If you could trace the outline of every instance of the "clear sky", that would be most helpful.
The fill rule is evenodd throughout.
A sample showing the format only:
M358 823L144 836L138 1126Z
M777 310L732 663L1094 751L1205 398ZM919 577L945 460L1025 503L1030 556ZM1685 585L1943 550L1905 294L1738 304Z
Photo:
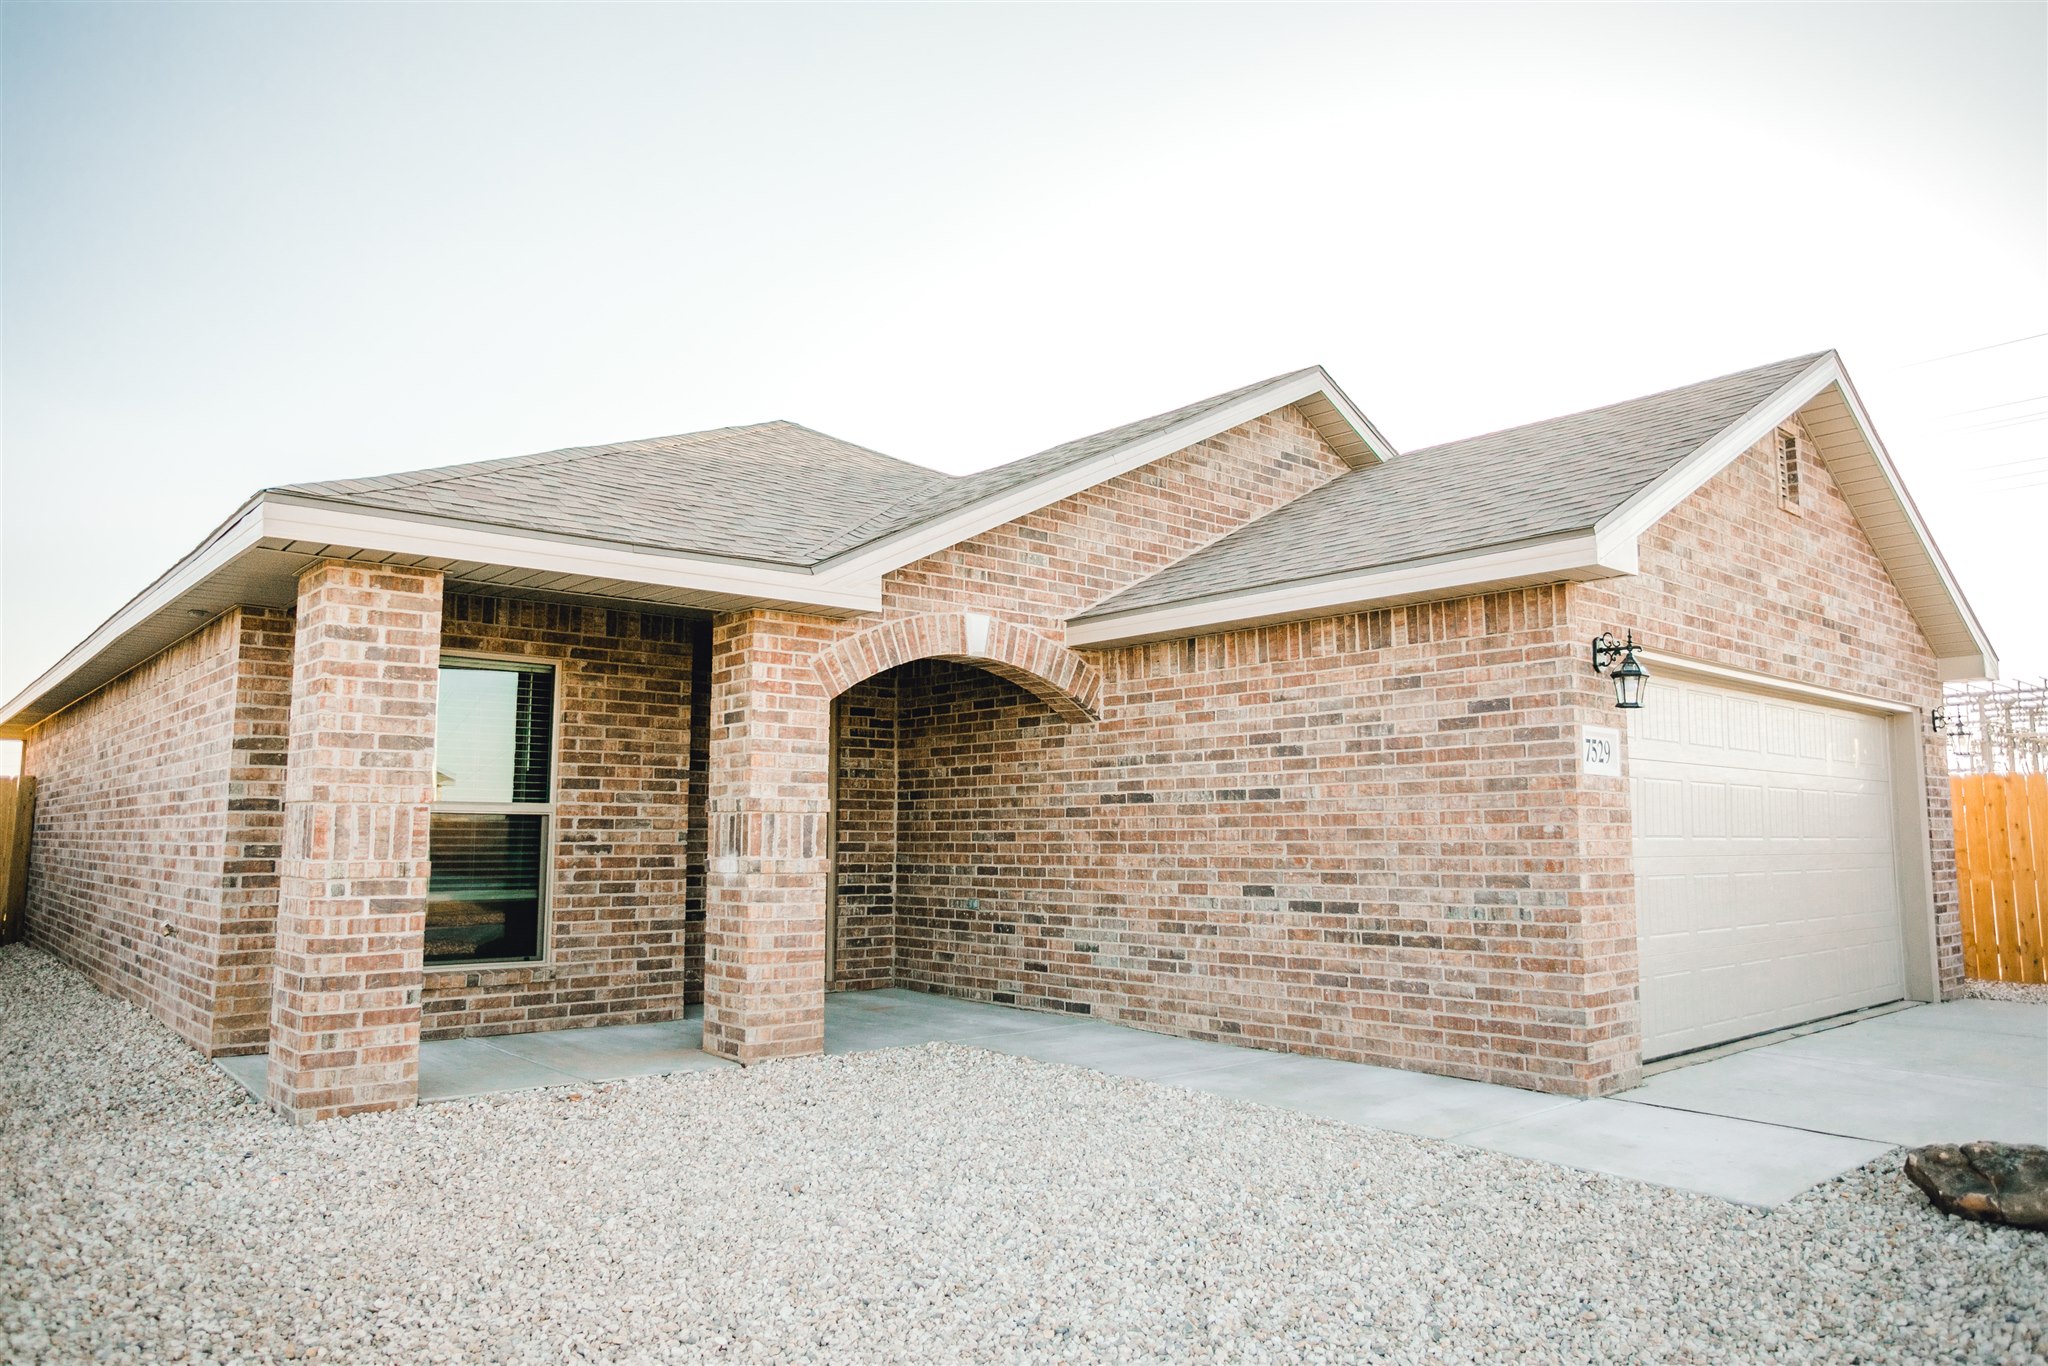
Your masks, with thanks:
M780 418L948 470L966 471L1285 370L1321 362L1397 445L1415 446L1585 407L1824 347L1837 347L2011 674L2048 675L2048 609L2041 585L2048 506L2048 27L2043 6L1285 7L36 6L0 8L0 398L0 697L10 696L261 487Z

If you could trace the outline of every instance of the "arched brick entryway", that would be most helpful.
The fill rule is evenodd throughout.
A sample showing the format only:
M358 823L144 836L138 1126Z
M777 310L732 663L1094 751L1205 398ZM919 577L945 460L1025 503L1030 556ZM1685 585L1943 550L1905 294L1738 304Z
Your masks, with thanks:
M926 614L872 627L824 651L815 665L826 695L835 697L865 679L916 659L935 658L972 664L1008 680L1041 699L1068 721L1087 722L1097 719L1102 677L1081 655L1028 628L984 614L963 612Z

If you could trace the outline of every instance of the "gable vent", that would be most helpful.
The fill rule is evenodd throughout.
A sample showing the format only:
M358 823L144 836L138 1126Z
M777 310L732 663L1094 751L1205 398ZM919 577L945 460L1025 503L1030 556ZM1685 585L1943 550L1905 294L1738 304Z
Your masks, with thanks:
M1778 484L1781 501L1786 506L1796 508L1800 503L1801 452L1804 443L1800 434L1793 428L1780 428L1778 434Z

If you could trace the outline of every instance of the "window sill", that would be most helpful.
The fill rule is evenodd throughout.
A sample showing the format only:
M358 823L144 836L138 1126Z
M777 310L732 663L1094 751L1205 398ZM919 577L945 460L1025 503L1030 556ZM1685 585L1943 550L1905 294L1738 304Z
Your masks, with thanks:
M532 963L481 964L470 966L426 966L423 972L423 988L428 991L468 988L487 988L526 985L554 980L558 971L554 964L544 961Z

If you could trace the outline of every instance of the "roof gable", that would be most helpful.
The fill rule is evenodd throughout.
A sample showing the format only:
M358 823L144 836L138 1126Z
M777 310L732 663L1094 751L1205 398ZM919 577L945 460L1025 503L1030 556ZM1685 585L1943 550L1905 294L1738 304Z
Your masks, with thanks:
M1625 402L1406 453L1397 460L1346 474L1083 614L1093 618L1169 603L1464 553L1589 530L1634 492L1654 482L1818 358L1806 356Z
M1379 465L1397 452L1320 367L1310 367L1067 443L912 496L903 505L853 528L828 547L831 556L821 568L834 573L886 572L1220 434L1284 407L1293 406L1345 463L1355 468Z
M1997 658L1875 435L1836 354L1824 351L1626 402L1409 453L1384 466L1345 475L1082 614L1069 624L1072 644L1111 643L1323 614L1353 607L1539 582L1635 573L1635 539L1794 413L1801 416L1849 505L1951 678L1996 676Z

